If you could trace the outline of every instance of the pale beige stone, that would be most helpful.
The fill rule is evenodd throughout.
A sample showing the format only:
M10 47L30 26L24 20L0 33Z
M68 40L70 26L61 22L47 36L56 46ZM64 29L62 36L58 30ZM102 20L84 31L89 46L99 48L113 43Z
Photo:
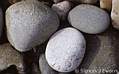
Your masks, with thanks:
M114 28L119 29L119 0L113 0L112 3L112 9L111 14L112 24Z
M109 11L111 10L112 6L112 0L100 0L100 7Z

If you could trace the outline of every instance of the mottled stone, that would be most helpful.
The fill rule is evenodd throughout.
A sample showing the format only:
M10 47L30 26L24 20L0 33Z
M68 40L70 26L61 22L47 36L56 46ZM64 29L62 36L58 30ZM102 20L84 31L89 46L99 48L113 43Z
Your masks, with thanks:
M108 28L110 23L110 19L108 13L101 9L97 7L92 5L82 4L77 6L69 12L68 19L71 25L76 28L83 32L91 34L95 34L103 32Z
M109 11L111 11L112 7L112 0L100 0L100 7Z
M23 52L27 51L38 45L39 45L48 39L50 35L56 31L59 25L59 20L57 14L53 11L47 6L36 0L28 0L24 1L18 2L9 7L6 12L6 20L7 32L7 36L9 41L18 51Z
M67 15L69 11L72 7L72 3L68 1L63 1L56 4L53 4L52 7L53 10L56 11L57 14L59 15L60 19L65 20L67 17Z
M112 24L114 28L119 29L119 0L112 0L112 9L111 14Z
M74 28L68 27L69 28L65 28L55 33L50 39L47 45L45 53L46 59L49 65L55 70L61 72L68 72L72 71L77 68L80 64L83 58L85 51L85 47L86 43L84 38L82 34L78 30Z
M5 68L12 66L10 65L14 65L17 66L18 70L21 70L22 72L23 68L23 62L22 57L19 52L18 52L14 49L13 49L9 43L5 43L5 44L0 45L0 70L7 69Z

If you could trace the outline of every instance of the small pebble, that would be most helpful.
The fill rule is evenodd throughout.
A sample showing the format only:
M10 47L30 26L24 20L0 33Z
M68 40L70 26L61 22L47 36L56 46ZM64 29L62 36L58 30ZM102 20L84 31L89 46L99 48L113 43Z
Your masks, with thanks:
M100 0L100 7L109 11L111 11L112 7L112 0Z
M86 45L85 39L84 38L82 34L78 30L74 28L68 27L69 28L65 28L55 33L50 39L47 45L45 53L46 59L49 65L55 70L59 72L70 72L76 69L80 64L84 56Z
M56 10L56 12L62 20L66 19L67 15L69 11L72 7L72 3L68 1L62 1L62 2L55 4L53 4L52 8L55 12Z
M95 34L103 32L108 28L110 23L110 19L108 13L101 9L97 7L92 5L82 4L80 5L79 5L73 9L69 12L68 19L71 25L76 28L83 32L91 34Z
M44 42L48 39L50 35L56 31L59 25L59 20L57 15L52 9L47 6L36 0L28 0L24 1L18 2L9 7L6 12L6 18L7 34L9 42L19 51L22 52L30 51L29 50L38 45L39 45Z
M112 0L112 8L111 15L112 23L113 27L119 30L119 0Z
M12 48L10 44L9 43L5 43L5 44L0 45L0 70L3 70L11 66L12 65L13 65L17 66L18 70L21 70L22 72L23 68L23 59L19 52L18 52Z

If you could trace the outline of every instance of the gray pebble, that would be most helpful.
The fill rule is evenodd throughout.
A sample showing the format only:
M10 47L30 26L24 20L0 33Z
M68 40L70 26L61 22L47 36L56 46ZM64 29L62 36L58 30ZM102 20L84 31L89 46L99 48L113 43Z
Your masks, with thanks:
M69 28L65 28L57 32L52 36L47 45L45 53L46 57L46 59L49 65L55 70L61 72L70 72L77 68L80 64L84 56L86 44L85 40L83 36L77 29L68 27Z
M56 11L57 14L59 15L60 19L65 20L69 11L72 7L72 3L68 1L63 1L56 4L53 4L52 7L53 10Z
M56 31L59 25L59 20L57 14L48 7L41 3L36 0L29 0L31 1L25 0L27 1L22 1L14 4L7 9L6 14L6 19L7 33L8 39L11 44L19 51L23 52L27 51L40 44L47 40L52 33Z
M80 5L79 5L73 9L69 12L68 19L71 25L83 32L91 34L95 34L103 32L107 29L110 23L110 19L108 13L101 9L97 7L92 5L82 4Z

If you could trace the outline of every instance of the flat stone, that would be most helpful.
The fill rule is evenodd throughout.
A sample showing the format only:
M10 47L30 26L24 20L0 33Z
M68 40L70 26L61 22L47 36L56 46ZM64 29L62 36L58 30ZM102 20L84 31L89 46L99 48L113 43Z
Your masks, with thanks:
M86 43L84 38L82 34L78 30L74 28L69 27L67 28L62 29L54 34L50 39L47 45L45 53L46 59L48 63L50 66L51 67L55 70L59 72L70 72L77 68L80 64L83 58L85 51Z
M91 34L95 34L103 32L109 27L110 22L110 18L108 13L101 9L95 6L86 4L82 4L77 6L69 12L68 19L70 24L74 27L78 29L83 32Z
M119 29L119 0L112 0L112 9L111 14L112 24L114 28Z
M34 47L38 45L39 45L47 40L50 36L50 35L56 31L59 25L59 20L57 14L53 11L52 10L52 9L47 6L36 0L28 0L24 1L18 2L12 5L7 9L6 14L6 20L7 32L7 36L9 41L12 45L13 46L19 51L22 52L28 51Z

